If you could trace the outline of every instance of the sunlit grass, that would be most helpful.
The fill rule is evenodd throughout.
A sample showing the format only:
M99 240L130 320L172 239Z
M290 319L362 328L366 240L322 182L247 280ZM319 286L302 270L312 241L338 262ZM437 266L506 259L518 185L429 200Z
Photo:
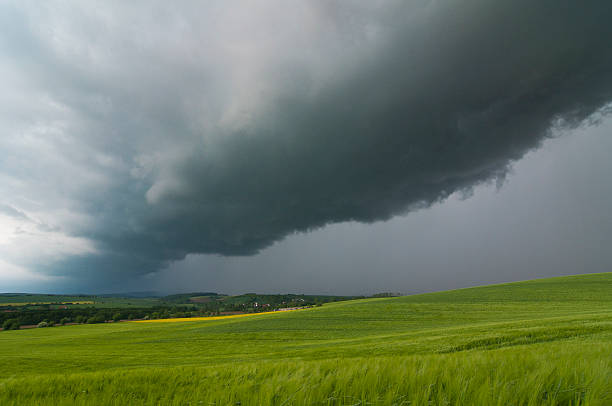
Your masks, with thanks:
M176 322L199 321L208 321L230 319L252 316L266 315L271 314L277 314L295 311L299 310L297 309L295 310L290 310L276 311L253 313L249 313L232 315L220 316L201 317L179 318L157 319L145 320L141 320L131 321L134 323L169 323ZM301 310L308 310L306 309L298 309Z
M229 364L211 367L182 367L124 370L44 376L25 379L11 379L2 384L0 398L3 404L40 404L41 400L48 404L117 405L197 404L232 405L463 405L609 405L612 400L612 369L609 346L596 345L585 349L575 342L528 348L515 348L492 351L390 358L359 358L339 360L263 362L237 365Z
M370 299L335 303L302 311L277 312L187 320L117 323L0 332L0 361L3 367L0 377L0 405L80 404L85 405L227 404L258 405L611 405L612 397L612 273L534 281L398 298Z

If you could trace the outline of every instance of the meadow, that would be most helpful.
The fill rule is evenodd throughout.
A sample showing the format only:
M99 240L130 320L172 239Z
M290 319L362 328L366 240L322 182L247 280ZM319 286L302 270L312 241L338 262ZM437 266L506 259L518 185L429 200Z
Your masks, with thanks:
M150 307L160 305L160 300L157 298L138 298L118 297L104 296L82 295L62 295L32 294L14 293L12 294L0 294L0 306L15 306L38 305L69 305L76 308L83 307L110 308Z
M305 310L252 315L248 317L173 322L125 322L0 332L0 405L104 405L188 405L574 405L612 405L612 273L545 279L394 298L365 299L331 303Z

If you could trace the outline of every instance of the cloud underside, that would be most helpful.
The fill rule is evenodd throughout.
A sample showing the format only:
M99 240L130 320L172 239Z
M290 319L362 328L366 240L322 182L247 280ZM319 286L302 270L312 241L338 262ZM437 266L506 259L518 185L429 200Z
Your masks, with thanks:
M85 273L101 278L150 273L190 253L252 255L290 234L344 221L373 222L424 207L485 181L503 178L511 164L560 129L577 127L601 113L612 99L612 9L607 1L564 2L515 0L463 2L384 2L358 3L312 2L292 8L277 1L235 12L223 3L210 2L205 10L158 10L146 14L119 3L106 5L113 18L82 12L62 18L84 20L72 30L62 31L54 24L67 24L50 10L42 13L10 8L27 29L8 24L9 39L2 43L12 66L22 68L31 93L48 97L36 120L17 110L11 118L25 116L5 141L20 156L38 152L36 144L62 161L56 166L34 166L25 174L5 165L0 170L10 177L27 176L31 189L19 189L21 195L48 202L48 214L67 206L79 218L51 216L67 235L88 239L97 245L96 254L71 256L37 268L50 273ZM11 216L41 211L12 200ZM44 30L33 30L37 22L55 29L53 38ZM25 134L33 141L26 145L15 141ZM68 170L78 180L63 184ZM50 190L49 184L62 185L61 191ZM16 84L13 91L23 91L26 85Z

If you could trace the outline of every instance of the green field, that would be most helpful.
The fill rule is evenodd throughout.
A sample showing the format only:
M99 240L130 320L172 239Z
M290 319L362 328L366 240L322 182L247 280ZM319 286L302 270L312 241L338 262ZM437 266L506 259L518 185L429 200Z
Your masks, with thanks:
M158 404L189 405L519 405L612 405L612 273L546 279L395 298L367 299L333 303L306 310L233 319L171 323L118 323L0 332L0 405L78 404L89 405L115 404L120 405Z
M160 305L160 299L156 298L135 298L111 297L88 295L58 295L13 293L15 294L0 294L0 306L18 306L50 304L65 304L72 303L71 307L85 307L110 308L151 307Z

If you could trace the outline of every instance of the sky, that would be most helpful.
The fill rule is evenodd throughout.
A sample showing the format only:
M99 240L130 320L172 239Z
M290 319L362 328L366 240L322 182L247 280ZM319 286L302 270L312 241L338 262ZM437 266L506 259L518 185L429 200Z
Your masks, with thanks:
M0 1L0 268L0 291L58 292L195 291L292 293L369 294L384 291L411 293L557 275L610 271L612 232L611 152L612 110L612 10L607 1L574 2L513 0L457 2L440 0L276 1L213 2L50 2Z

